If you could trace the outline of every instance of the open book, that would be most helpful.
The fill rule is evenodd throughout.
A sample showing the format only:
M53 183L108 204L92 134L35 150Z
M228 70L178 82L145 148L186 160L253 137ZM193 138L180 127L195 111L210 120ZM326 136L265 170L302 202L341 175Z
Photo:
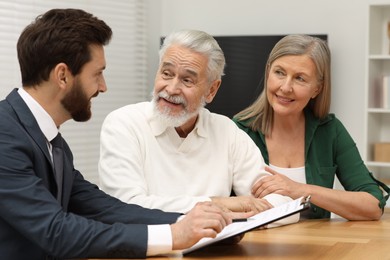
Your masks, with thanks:
M310 196L306 197L302 197L297 199L281 205L259 213L249 218L245 221L235 222L227 226L214 238L203 238L197 243L191 247L182 251L182 254L186 254L193 251L211 244L215 243L224 239L238 235L252 230L261 227L278 220L282 219L309 208L310 202L309 204Z

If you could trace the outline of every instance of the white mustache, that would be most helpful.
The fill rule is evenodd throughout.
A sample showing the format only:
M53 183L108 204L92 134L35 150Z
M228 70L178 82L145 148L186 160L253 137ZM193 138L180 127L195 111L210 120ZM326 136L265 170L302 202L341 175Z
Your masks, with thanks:
M186 106L187 104L186 100L181 96L177 95L172 96L170 95L165 91L162 91L157 94L157 95L159 98L163 98L168 101L172 103L178 104L182 104L182 105Z

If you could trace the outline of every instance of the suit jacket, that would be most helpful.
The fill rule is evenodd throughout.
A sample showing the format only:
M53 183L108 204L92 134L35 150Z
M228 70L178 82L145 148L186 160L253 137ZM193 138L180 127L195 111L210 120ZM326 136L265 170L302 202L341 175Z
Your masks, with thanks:
M95 185L84 179L80 172L74 169L72 152L64 140L64 164L63 191L61 205L56 199L57 189L52 165L46 139L28 107L15 89L0 104L0 255L2 259L34 259L95 257L96 258L135 258L146 257L147 243L147 224L174 223L180 214L174 213L167 213L157 210L146 209L139 206L126 204L104 193Z

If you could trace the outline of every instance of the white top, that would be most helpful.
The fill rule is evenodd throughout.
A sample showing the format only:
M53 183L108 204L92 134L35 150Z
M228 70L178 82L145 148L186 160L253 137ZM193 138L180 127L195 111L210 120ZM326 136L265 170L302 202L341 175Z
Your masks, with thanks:
M290 179L296 182L301 183L306 183L305 166L293 168L283 168L270 164L270 168L271 168L277 172L286 176Z
M192 209L197 202L204 201L209 201L211 196L230 196L232 188L237 195L250 195L251 187L264 169L265 164L259 149L246 133L241 130L227 117L210 112L206 109L201 109L198 120L194 129L185 139L181 139L173 127L167 127L157 118L153 116L153 107L151 102L144 102L126 106L109 113L102 126L100 159L99 166L100 186L103 190L125 202L135 203L145 207L185 213ZM275 206L291 200L291 198L271 193L267 198L269 202Z
M277 172L286 176L290 179L296 182L306 184L305 166L293 168L284 168L280 167L270 164L270 168L271 168ZM304 210L304 212L300 214L300 218L303 219L309 218L308 217L309 212Z
M19 88L18 91L19 94L31 111L35 118L41 130L45 136L47 140L48 149L51 155L51 146L49 141L55 138L58 133L58 130L53 120L49 114L45 111L39 103L26 92L23 88ZM171 230L169 225L148 225L148 239L147 256L154 255L170 252L172 248L172 241Z

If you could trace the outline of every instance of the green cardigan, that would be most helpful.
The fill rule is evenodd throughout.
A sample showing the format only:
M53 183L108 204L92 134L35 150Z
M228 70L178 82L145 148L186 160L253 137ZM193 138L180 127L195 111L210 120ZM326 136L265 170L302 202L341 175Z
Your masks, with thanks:
M306 121L305 132L305 173L307 183L329 188L333 188L335 177L336 175L346 191L364 191L370 193L379 200L379 207L383 209L385 205L388 196L384 197L382 191L378 185L383 185L372 176L362 160L355 143L341 122L336 118L334 114L329 114L325 119L321 120L317 119L308 109L305 112ZM248 127L248 123L251 119L240 121L233 117L234 122L249 135L260 149L266 163L269 164L269 158L264 135L260 132L256 132ZM310 218L330 218L330 212L312 204L308 216Z

